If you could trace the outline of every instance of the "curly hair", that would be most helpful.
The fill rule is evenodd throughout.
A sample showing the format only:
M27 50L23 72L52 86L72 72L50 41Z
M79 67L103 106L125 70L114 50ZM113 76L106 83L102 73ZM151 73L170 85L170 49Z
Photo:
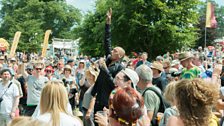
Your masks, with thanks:
M201 79L185 80L185 79L176 83L175 95L177 102L177 107L179 111L180 115L180 117L183 121L186 126L204 126L209 124L209 119L212 115L212 107L217 101L219 96L219 92L217 87L213 84L208 82L206 82Z

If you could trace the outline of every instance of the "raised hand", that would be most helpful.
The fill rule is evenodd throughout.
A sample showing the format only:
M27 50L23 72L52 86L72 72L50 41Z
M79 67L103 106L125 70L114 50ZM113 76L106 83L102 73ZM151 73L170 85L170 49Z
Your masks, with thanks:
M106 24L111 24L112 12L112 8L110 8L107 13L106 22Z

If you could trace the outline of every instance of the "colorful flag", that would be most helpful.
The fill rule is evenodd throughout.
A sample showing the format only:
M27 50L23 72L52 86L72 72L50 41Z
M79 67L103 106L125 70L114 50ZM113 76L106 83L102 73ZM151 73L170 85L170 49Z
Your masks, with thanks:
M206 19L206 27L211 28L216 28L217 27L217 23L214 11L214 5L210 2L207 3Z

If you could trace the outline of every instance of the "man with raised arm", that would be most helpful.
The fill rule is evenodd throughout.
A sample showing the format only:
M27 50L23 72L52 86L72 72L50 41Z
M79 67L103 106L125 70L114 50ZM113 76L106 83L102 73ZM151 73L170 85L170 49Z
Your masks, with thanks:
M25 70L24 62L21 67L21 72L27 83L27 105L25 115L30 116L33 114L36 108L39 103L40 97L41 92L45 84L48 80L48 78L44 77L42 71L43 73L44 68L44 64L42 62L38 62L34 63L34 70L32 75L28 75L28 74Z
M105 36L104 45L106 56L106 62L105 62L100 65L100 72L95 84L91 93L92 96L96 97L96 99L94 109L94 113L96 113L98 111L103 110L104 106L108 108L108 104L109 96L111 92L115 87L114 82L113 84L113 79L119 71L121 71L123 68L120 61L124 57L125 53L124 49L120 47L116 47L112 49L114 50L111 49L111 34L110 27L111 23L112 9L110 9L107 13L106 23L105 30Z

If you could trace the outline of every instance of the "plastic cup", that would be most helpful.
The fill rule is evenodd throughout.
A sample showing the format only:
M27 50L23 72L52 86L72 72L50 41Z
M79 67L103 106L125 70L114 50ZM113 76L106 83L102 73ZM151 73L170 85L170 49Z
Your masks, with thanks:
M100 114L104 116L108 116L107 115L105 111L97 111L97 114Z

